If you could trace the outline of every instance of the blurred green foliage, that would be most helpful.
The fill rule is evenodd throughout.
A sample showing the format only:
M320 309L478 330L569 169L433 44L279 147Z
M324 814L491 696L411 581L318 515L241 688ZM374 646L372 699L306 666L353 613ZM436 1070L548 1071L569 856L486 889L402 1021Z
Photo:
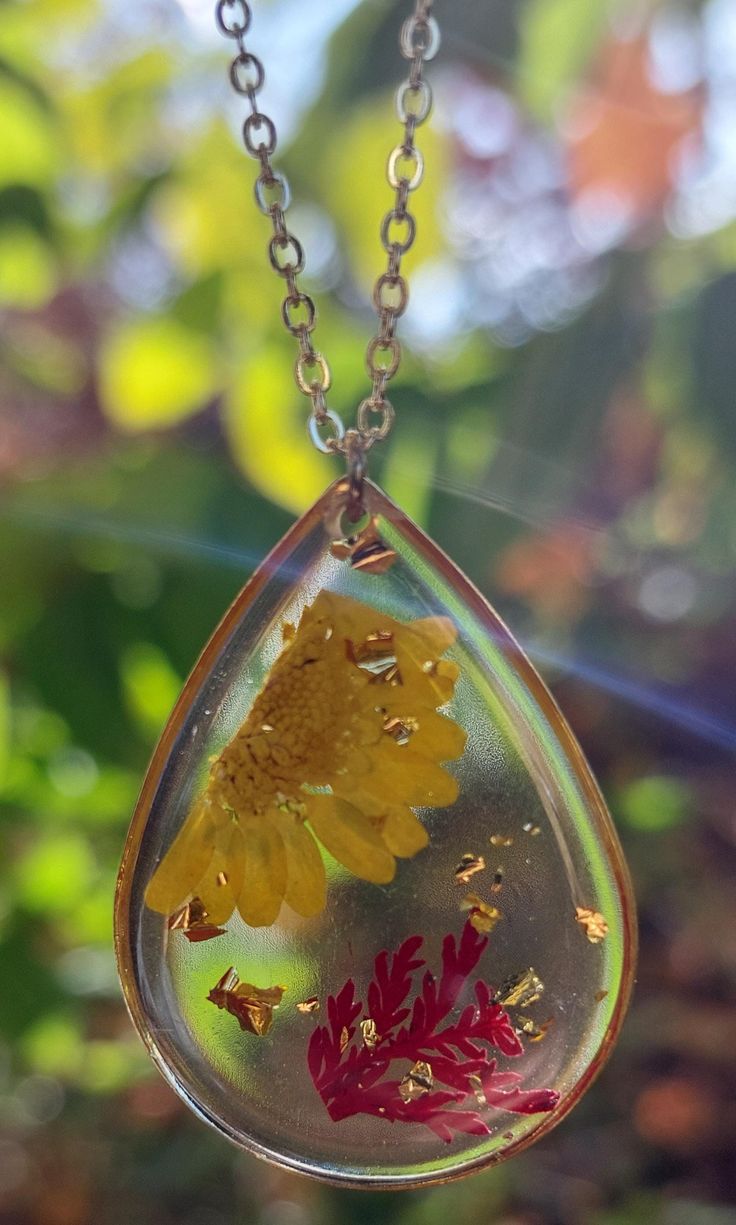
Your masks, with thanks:
M643 946L638 996L620 1048L597 1087L541 1148L469 1182L395 1200L322 1190L236 1154L186 1113L151 1067L123 1012L111 954L111 911L117 862L145 763L183 679L228 601L292 519L326 486L335 468L309 447L292 375L294 352L279 322L279 285L266 265L267 224L252 203L253 170L236 141L242 113L227 95L227 47L214 36L206 6L172 0L5 0L0 23L0 460L3 469L0 610L0 1225L223 1225L234 1220L279 1225L382 1220L432 1225L452 1211L471 1225L724 1225L736 1219L733 1009L736 977L734 628L736 203L729 141L736 49L724 2L591 5L575 0L468 0L436 6L446 37L433 73L439 104L436 122L421 132L428 178L415 199L420 238L407 263L413 290L402 371L392 392L400 420L372 471L496 601L551 679L620 819L640 898ZM362 354L373 327L370 287L382 264L377 229L390 200L382 168L397 131L390 93L402 70L395 35L406 5L263 3L256 6L254 37L269 66L268 97L286 134L282 158L295 192L293 225L307 247L307 285L320 299L319 339L334 371L330 405L348 418L367 387Z

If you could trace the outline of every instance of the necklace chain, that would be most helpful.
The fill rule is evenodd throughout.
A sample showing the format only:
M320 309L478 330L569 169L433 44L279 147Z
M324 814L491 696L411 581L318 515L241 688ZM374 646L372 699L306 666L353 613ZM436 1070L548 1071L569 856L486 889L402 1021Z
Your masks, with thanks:
M272 220L273 232L268 247L270 265L285 282L286 292L280 309L284 325L297 341L299 350L294 369L297 388L312 401L308 432L316 447L323 452L341 452L362 464L365 453L375 442L388 436L395 414L385 390L401 364L401 345L396 335L397 323L408 303L408 284L401 272L402 260L416 238L416 220L409 207L409 198L423 180L424 160L415 142L416 130L429 116L433 93L423 74L425 63L433 58L439 46L439 29L432 14L433 0L415 0L414 12L403 24L400 36L400 52L410 63L408 78L399 86L396 96L397 115L404 128L403 137L388 157L387 179L396 194L393 206L384 216L379 235L387 256L387 269L376 280L372 299L379 318L379 329L367 346L366 363L372 386L370 395L358 405L355 428L347 431L339 415L327 407L326 397L332 383L328 361L312 342L318 313L312 297L299 287L298 278L305 265L303 248L284 220L292 197L288 180L272 163L278 139L273 120L259 108L258 97L266 79L262 61L246 48L245 38L251 23L251 8L247 0L217 0L216 19L220 32L237 42L237 52L230 66L230 79L235 92L246 97L251 108L242 128L246 151L261 164L254 188L257 207Z

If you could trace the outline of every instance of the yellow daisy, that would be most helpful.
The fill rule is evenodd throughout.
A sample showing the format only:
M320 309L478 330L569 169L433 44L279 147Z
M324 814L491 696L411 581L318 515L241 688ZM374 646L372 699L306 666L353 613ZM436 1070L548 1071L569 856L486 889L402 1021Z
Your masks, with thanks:
M434 617L402 623L350 598L323 591L303 612L298 627L283 627L284 646L242 727L212 764L207 785L149 883L145 898L150 908L169 915L193 895L200 899L212 924L224 923L236 908L250 926L268 926L276 920L283 900L303 917L315 915L325 906L325 872L318 842L357 878L387 884L395 874L397 857L412 857L428 843L428 835L412 808L450 806L458 796L457 781L439 764L462 756L466 732L436 709L451 700L459 667L441 657L456 639L456 629L448 618Z

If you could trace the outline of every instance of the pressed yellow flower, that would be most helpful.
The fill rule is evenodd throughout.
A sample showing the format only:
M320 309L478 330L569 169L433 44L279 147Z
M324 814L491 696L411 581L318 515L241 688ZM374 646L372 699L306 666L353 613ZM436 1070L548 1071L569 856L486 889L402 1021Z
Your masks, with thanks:
M236 908L250 926L267 926L276 920L283 900L303 917L315 915L325 906L325 871L318 843L355 876L374 883L389 883L396 871L396 857L412 857L428 843L428 835L412 808L450 806L458 796L457 781L439 764L460 757L466 741L464 730L437 709L452 698L459 667L441 657L457 637L451 620L436 616L404 624L352 599L323 591L303 612L297 629L287 624L282 631L285 645L243 725L212 765L207 785L148 886L146 900L151 909L169 914L192 896L200 898L210 923L223 924Z

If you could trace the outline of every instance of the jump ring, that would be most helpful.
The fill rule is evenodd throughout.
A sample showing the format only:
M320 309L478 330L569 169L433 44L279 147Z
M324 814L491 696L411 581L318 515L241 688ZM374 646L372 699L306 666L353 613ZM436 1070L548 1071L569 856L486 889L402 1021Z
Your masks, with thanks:
M266 114L256 111L248 115L243 125L243 138L247 150L252 156L257 157L261 154L272 155L276 149L277 137L275 126L272 120ZM260 129L265 129L266 139L255 143L254 134Z
M238 93L244 95L256 94L262 87L265 79L265 73L262 63L257 57L246 51L241 51L230 64L230 79L233 89ZM246 72L251 69L255 78L251 81L242 81L241 70Z
M398 145L392 151L388 160L387 175L389 183L395 190L406 184L406 190L410 192L415 190L421 184L424 173L424 160L421 151L415 147L409 148L403 145ZM415 168L410 175L402 175L398 173L398 164L403 159Z
M430 113L433 99L431 87L426 80L422 79L415 85L408 81L401 84L397 90L396 101L397 114L400 122L405 124L411 120L417 125L422 124L428 117ZM412 96L418 100L416 107L412 109L411 100Z
M254 188L255 196L258 207L263 214L268 215L272 213L274 207L278 206L283 214L289 207L291 202L291 191L289 183L285 175L277 171L271 171L270 175L260 174L256 180ZM266 196L266 191L277 187L281 196L269 201Z
M295 378L300 391L306 395L311 395L318 391L324 394L331 388L331 373L325 357L321 353L309 352L307 353L300 353L295 362ZM320 378L314 378L308 379L306 373L307 368L319 372Z
M383 377L385 381L390 380L398 370L401 358L401 346L397 337L385 338L376 335L369 343L366 354L366 362L369 374L373 377L377 374ZM377 364L376 359L377 353L385 353L390 355L390 359L386 365Z
M314 329L316 317L316 310L313 300L306 294L299 291L286 297L283 301L281 307L282 319L286 328L294 335L299 335L302 331L308 334ZM300 323L295 322L292 316L292 312L301 306L306 310L307 318Z
M395 412L390 400L384 399L378 404L373 403L370 399L364 399L358 407L356 418L358 428L363 435L373 441L379 441L387 436L393 424L395 416ZM379 425L370 425L369 418L369 413L380 414L382 419Z
M248 31L251 20L251 13L250 8L246 0L218 0L215 12L217 26L221 33L228 37L240 38ZM241 18L230 25L225 21L225 12L233 9L240 10Z
M314 416L310 417L307 424L308 431L312 442L319 451L326 454L333 453L343 441L345 434L345 429L341 419L337 414L330 410L325 410L324 415L320 421ZM329 421L331 434L323 439L319 432Z
M419 18L415 15L405 21L401 31L400 42L402 55L407 59L413 59L419 55L423 61L431 61L436 55L440 45L440 34L439 27L434 17L430 16Z
M304 256L303 249L298 239L293 235L288 233L283 237L277 234L272 237L269 242L269 259L272 267L279 275L284 276L301 273L304 267ZM277 252L291 251L293 258L284 263L280 262Z
M392 247L397 249L399 253L403 254L411 248L416 236L416 222L413 216L408 212L401 216L396 209L392 209L385 215L381 227L381 239L384 247L389 251ZM392 237L392 225L406 227L406 233L403 240Z

